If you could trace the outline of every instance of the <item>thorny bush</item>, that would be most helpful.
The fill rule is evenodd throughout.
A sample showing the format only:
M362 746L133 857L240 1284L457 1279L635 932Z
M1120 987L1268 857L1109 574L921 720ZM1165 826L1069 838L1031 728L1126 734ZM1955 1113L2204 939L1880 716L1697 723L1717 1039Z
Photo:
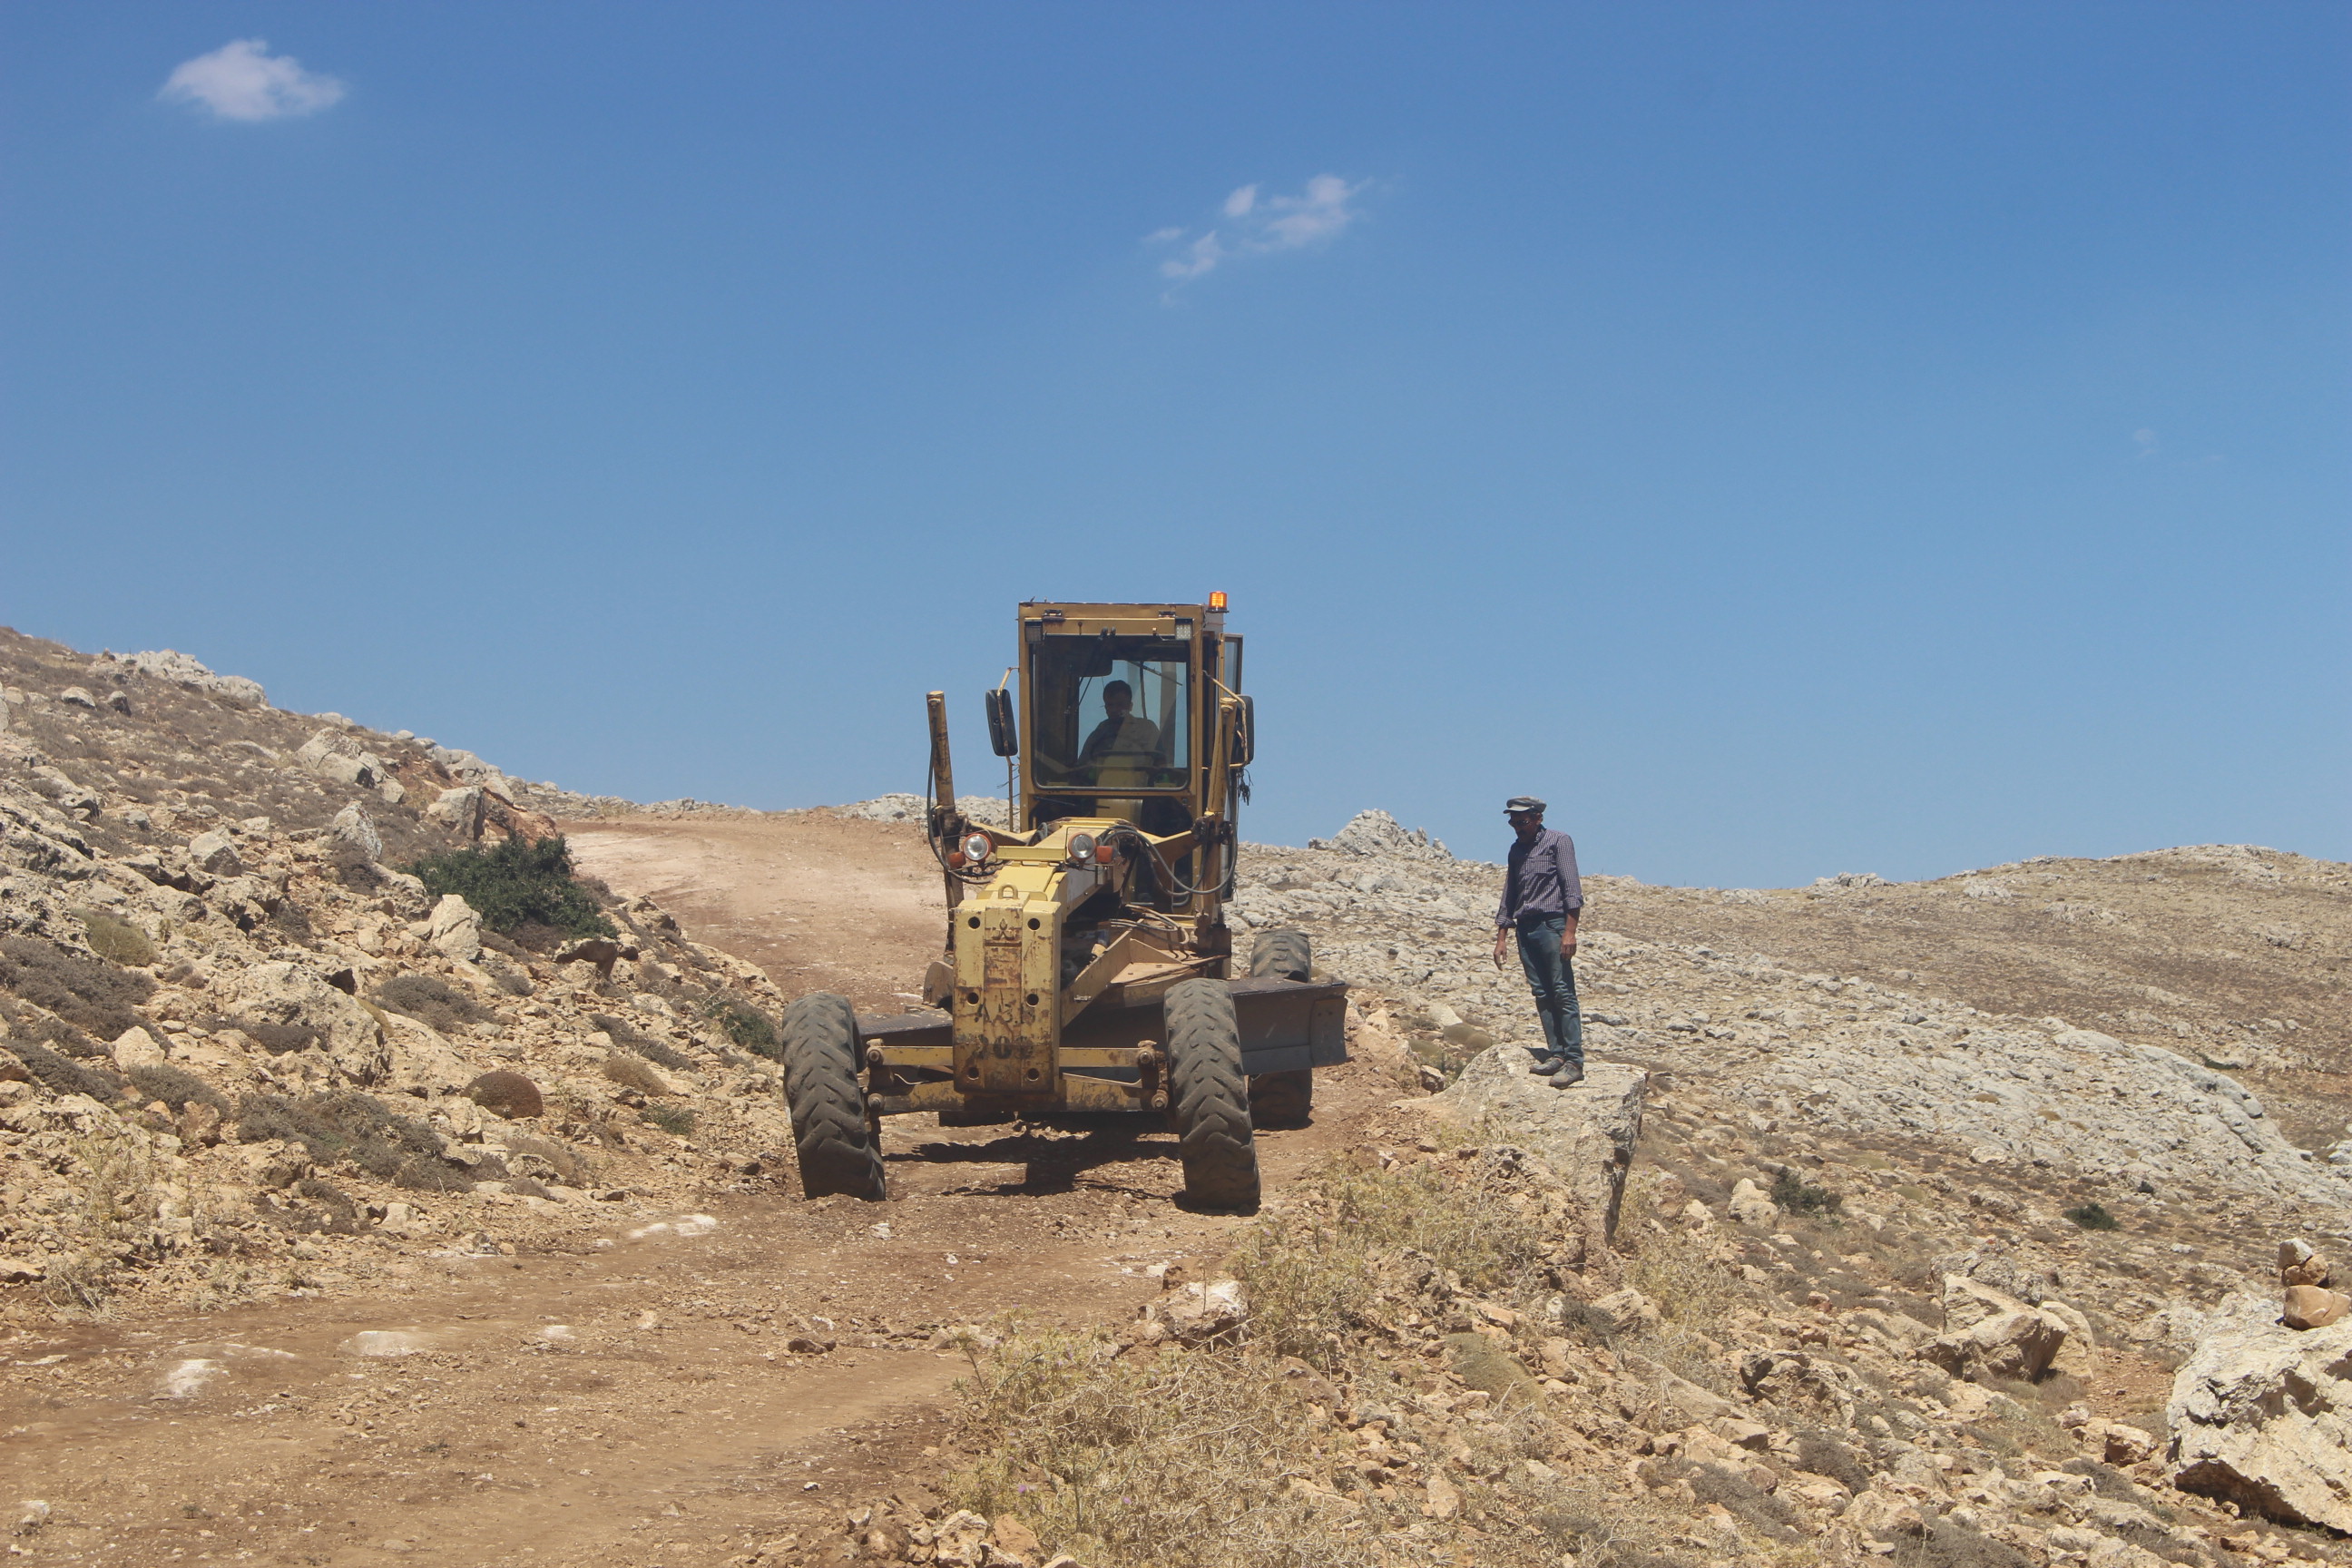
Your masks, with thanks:
M488 847L472 847L423 858L406 868L436 898L454 893L464 898L489 929L511 936L529 928L545 928L573 937L612 937L615 930L589 890L577 882L565 838L557 836L534 841L510 837Z

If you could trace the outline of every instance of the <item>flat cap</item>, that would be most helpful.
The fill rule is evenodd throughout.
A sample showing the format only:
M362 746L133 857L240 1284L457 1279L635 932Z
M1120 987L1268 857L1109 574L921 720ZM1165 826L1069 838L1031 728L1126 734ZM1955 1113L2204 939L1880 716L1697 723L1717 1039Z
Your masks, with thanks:
M1526 812L1540 814L1546 810L1546 803L1538 798L1523 795L1510 798L1506 804L1505 809L1507 815Z

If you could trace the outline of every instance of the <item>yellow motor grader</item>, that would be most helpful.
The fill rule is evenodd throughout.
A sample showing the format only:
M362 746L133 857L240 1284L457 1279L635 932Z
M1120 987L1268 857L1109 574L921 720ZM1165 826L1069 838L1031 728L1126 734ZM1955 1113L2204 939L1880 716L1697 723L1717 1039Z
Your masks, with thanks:
M1308 938L1296 931L1258 932L1238 973L1225 910L1236 879L1235 809L1255 747L1254 707L1242 691L1243 637L1227 630L1223 593L1204 604L1021 604L1018 666L985 700L991 747L1011 771L1008 827L975 823L958 810L942 692L929 693L929 763L926 833L946 885L947 942L921 984L926 1010L889 1016L858 1016L845 997L824 992L798 998L782 1017L785 1079L805 1195L887 1196L879 1131L887 1114L931 1110L962 1122L1111 1111L1163 1115L1179 1139L1187 1197L1206 1207L1254 1208L1260 1195L1255 1128L1303 1124L1310 1113L1313 1068L1344 1061L1345 984L1313 978Z

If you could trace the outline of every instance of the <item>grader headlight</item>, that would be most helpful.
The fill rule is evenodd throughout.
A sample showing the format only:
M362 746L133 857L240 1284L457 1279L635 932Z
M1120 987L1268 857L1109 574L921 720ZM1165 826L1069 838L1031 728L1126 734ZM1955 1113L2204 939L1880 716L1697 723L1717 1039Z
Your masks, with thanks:
M1067 859L1072 865L1090 865L1095 861L1097 850L1097 841L1091 834L1081 832L1073 835L1068 842Z
M992 840L984 833L975 831L965 837L961 846L966 863L976 867L985 863L992 852Z

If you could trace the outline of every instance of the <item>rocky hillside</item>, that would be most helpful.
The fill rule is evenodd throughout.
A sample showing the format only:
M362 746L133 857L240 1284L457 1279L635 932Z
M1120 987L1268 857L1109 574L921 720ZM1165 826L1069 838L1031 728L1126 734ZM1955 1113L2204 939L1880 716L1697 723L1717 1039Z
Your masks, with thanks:
M90 657L0 629L0 1310L16 1316L96 1308L125 1290L210 1302L333 1288L371 1277L421 1242L469 1252L560 1239L624 1209L660 1225L709 1187L766 1179L791 1146L770 1060L778 996L757 970L688 939L659 908L583 888L590 940L527 921L499 922L395 868L426 855L553 835L497 768L430 740L271 709L259 688L173 653Z

